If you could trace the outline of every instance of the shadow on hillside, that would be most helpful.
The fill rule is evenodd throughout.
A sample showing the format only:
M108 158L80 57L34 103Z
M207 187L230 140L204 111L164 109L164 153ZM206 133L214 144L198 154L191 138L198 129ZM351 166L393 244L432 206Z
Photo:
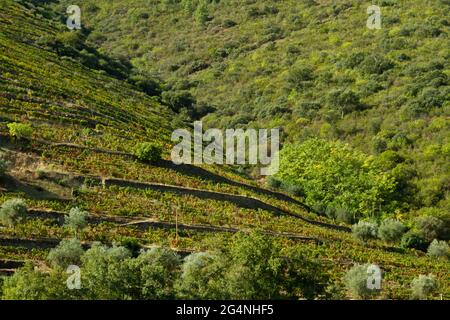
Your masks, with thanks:
M154 164L159 167L173 170L178 172L182 174L210 181L216 183L222 183L238 187L249 189L255 192L277 198L277 199L296 204L302 207L306 210L317 214L317 212L305 204L285 194L251 185L235 181L211 172L199 167L191 165L185 164L176 165L171 161L165 160L161 160Z
M23 193L29 198L37 200L55 200L62 201L69 200L71 199L62 198L57 194L45 189L40 186L25 182L17 179L9 175L7 175L0 179L0 192L6 192Z

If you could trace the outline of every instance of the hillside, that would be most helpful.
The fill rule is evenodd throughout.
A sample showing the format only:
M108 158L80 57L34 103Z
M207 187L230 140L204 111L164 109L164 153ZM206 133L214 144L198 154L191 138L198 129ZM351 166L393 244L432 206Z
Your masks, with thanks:
M315 137L346 142L369 155L394 160L400 165L397 173L404 186L398 210L411 216L424 207L449 212L449 128L449 10L447 1L380 1L382 30L367 29L366 1L243 1L239 0L207 1L188 0L178 1L87 1L82 3L83 23L91 30L86 40L100 50L117 58L128 59L135 70L166 83L168 88L180 94L191 93L200 105L216 109L202 119L208 127L228 128L241 127L280 127L283 133L282 138L285 143L296 143ZM62 1L55 6L61 13L69 2ZM172 95L162 95L169 102Z
M203 26L181 28L183 12L176 3L166 0L166 6L152 6L152 1L133 1L139 9L129 14L127 1L84 1L82 7L91 32L87 34L67 31L58 10L65 5L64 1L45 8L27 1L0 0L0 145L5 172L1 178L0 201L4 216L7 200L22 198L27 206L23 217L0 226L0 269L2 273L0 295L3 299L69 299L240 298L249 299L288 298L340 299L355 297L345 286L345 276L354 264L375 263L383 272L382 290L377 297L387 299L408 299L411 281L420 275L433 274L440 287L428 298L450 299L449 262L426 255L423 251L380 240L360 241L350 233L350 224L321 214L303 195L268 187L230 166L176 166L169 160L172 130L203 114L205 104L219 109L205 118L212 125L220 118L224 126L237 124L219 112L230 113L231 106L248 105L247 94L256 83L270 91L263 82L279 89L290 64L268 62L281 54L276 52L289 42L304 47L292 39L306 31L310 19L330 31L349 7L343 7L332 14L321 5L301 4L299 8L308 10L290 33L275 39L272 30L266 43L252 48L252 43L262 41L253 30L279 16L274 9L252 14L255 20L248 19L248 11L257 4L247 1L241 9L222 2L208 5L212 19ZM431 114L404 124L421 126L416 135L418 148L397 149L420 173L418 183L428 184L425 179L448 179L447 155L439 153L423 161L413 156L430 143L448 144L448 104L447 100ZM87 275L81 279L88 289L69 291L65 286L65 265L73 256L55 250L63 239L76 237L82 242L74 244ZM397 92L418 81L411 79L367 99L368 110L346 115L335 124L344 127L360 119L371 119L374 106L387 117L396 115L383 97L387 92ZM272 114L249 125L285 125L286 141L297 139L303 132L287 125L308 121L312 136L324 120L299 118ZM177 93L181 79L198 84L190 89L198 102L193 111L184 113L165 99ZM202 46L213 46L236 36L226 30L254 40L243 39L239 50L211 62L208 57L214 50ZM433 207L446 213L448 208L448 191L444 182L437 196L426 206L420 202L411 209ZM193 62L207 58L209 66L190 73L183 67L172 71L175 57ZM439 76L448 74L448 57L445 52L447 39L442 35L432 56L443 63ZM157 159L143 159L135 147L143 144L160 145L163 154ZM354 134L342 134L342 138L361 148L371 136L354 128ZM237 76L234 65L259 66L260 79L250 72ZM199 57L188 57L184 50L173 52L172 45L197 43L199 50L186 50ZM86 225L75 220L68 224L67 215L79 216L80 209L85 213ZM276 2L279 11L293 11L291 2ZM337 68L331 60L321 67L318 53L315 69ZM276 99L286 92L258 95L263 99ZM158 81L143 82L141 76L151 74L159 77ZM123 55L131 39L141 45ZM448 82L434 88L448 95ZM144 281L132 272L136 268L149 277ZM133 50L156 55L148 61ZM324 95L319 91L313 97L311 92L297 93L315 99ZM148 291L135 289L134 283L144 283ZM119 25L110 22L122 14L124 20ZM223 63L227 64L221 75L214 75ZM311 57L312 45L300 59ZM392 119L383 124L400 129ZM434 37L422 46L431 50ZM266 73L265 67L286 69ZM170 32L170 28L179 28L187 33ZM148 42L137 36L146 32ZM331 46L341 42L319 41ZM310 45L307 37L297 40ZM228 15L238 24L226 22ZM250 107L258 115L259 106ZM396 73L384 80L396 79ZM343 75L332 69L330 74ZM99 241L109 247L98 247Z

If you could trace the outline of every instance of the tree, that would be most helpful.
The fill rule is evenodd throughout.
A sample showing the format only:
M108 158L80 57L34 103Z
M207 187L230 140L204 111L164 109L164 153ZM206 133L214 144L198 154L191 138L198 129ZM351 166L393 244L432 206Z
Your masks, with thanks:
M444 241L440 241L436 239L432 241L432 242L428 248L427 253L430 256L436 258L443 258L445 259L450 257L450 252L448 244Z
M345 285L347 289L352 296L356 298L368 299L372 297L379 292L375 289L370 289L367 284L369 275L368 272L369 264L362 265L356 265L351 268L345 275L344 279Z
M395 179L375 162L373 157L368 156L357 150L353 149L346 144L314 138L299 144L285 145L280 152L280 163L279 170L275 177L284 184L294 184L303 190L307 204L313 206L319 203L336 208L345 207L354 217L353 221L358 216L373 216L378 210L387 211L392 210L396 206L389 206L395 187Z
M194 108L196 101L190 92L185 90L180 90L176 91L164 91L162 94L162 98L164 102L175 112L179 112L183 109L186 109L188 112Z
M418 277L413 279L411 283L411 298L417 300L426 300L429 296L435 292L437 288L437 284L436 280L434 276L430 274L431 275L421 275Z
M7 226L13 226L21 222L25 217L27 213L27 206L24 200L17 198L16 198L5 201L0 209L0 223Z
M171 249L162 247L156 247L140 254L138 258L134 260L135 267L134 267L141 277L140 281L141 299L171 299L175 298L174 284L179 274L179 270L181 263L181 261L177 254Z
M176 285L178 297L186 299L217 299L224 298L224 294L220 292L224 289L220 284L220 280L223 274L223 261L221 261L219 256L211 253L203 252L193 253L186 257L181 269L181 275Z
M134 75L130 77L130 80L141 90L150 96L160 96L162 92L162 88L161 84L158 80L151 78L138 74L139 75Z
M416 226L418 230L418 231L423 237L429 241L431 241L434 239L439 239L441 235L444 228L444 222L440 219L436 217L432 216L423 216L415 219Z
M50 251L47 257L47 261L54 267L59 267L64 269L71 265L80 265L81 257L84 253L84 251L80 242L78 239L73 238L68 240L62 240L57 247L51 250Z
M11 277L7 277L3 284L3 293L1 298L5 300L57 300L78 299L82 298L82 290L69 290L66 285L67 275L64 270L52 270L49 272L43 272L35 269L33 265L29 263L17 270Z
M331 108L335 109L341 113L341 117L343 118L345 114L358 110L361 108L360 98L356 93L350 90L337 89L330 92L328 96L328 103Z
M301 66L296 66L291 69L288 74L286 79L291 86L299 90L310 84L311 82L314 78L314 70L311 66L303 65Z
M381 74L388 70L393 68L394 67L394 63L392 61L380 54L373 54L368 56L361 62L360 66L363 71L369 74Z
M280 297L280 287L283 286L282 281L283 259L278 250L267 236L256 232L249 235L242 234L238 234L235 238L229 252L231 261L226 273L226 282L230 295L235 299L275 299Z
M115 246L109 248L98 243L96 243L82 256L81 260L83 268L82 277L82 282L83 286L86 290L86 297L89 299L127 300L139 297L140 292L139 283L139 277L138 273L133 271L133 265L131 262L131 253L126 248Z
M359 221L358 223L352 226L352 233L355 238L364 242L366 242L372 239L376 239L377 235L378 228L376 224L370 222L364 221Z
M412 248L423 251L426 251L429 244L429 242L424 239L421 235L416 232L411 230L403 235L401 241L401 247L404 248Z
M322 264L312 259L308 258L297 248L283 251L282 247L275 243L273 239L259 232L253 232L249 234L240 233L236 235L224 255L223 261L228 261L223 280L223 286L226 290L226 297L234 299L296 299L303 298L312 299L324 292L328 278L324 271Z
M399 241L406 230L406 228L403 223L397 220L393 219L385 219L380 225L379 229L378 230L378 235L380 239L386 242L393 243Z
M87 216L88 216L88 212L82 210L77 207L70 209L68 216L66 214L65 219L64 226L69 229L76 235L85 228L88 224L86 220Z

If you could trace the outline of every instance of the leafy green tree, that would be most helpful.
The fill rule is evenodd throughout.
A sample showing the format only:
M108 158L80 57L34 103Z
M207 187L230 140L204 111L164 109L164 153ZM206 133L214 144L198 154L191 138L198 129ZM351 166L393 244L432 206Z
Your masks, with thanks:
M331 108L336 110L340 112L342 119L345 114L352 112L361 108L361 104L359 96L354 92L350 90L337 89L332 91L328 95L328 104Z
M289 72L286 81L294 88L300 90L306 86L308 86L314 78L314 71L312 67L307 65L300 65L292 68Z
M162 92L162 86L160 82L158 80L148 77L138 74L140 75L134 75L130 76L130 81L134 83L138 88L147 94L151 96L160 96Z
M393 68L394 67L394 63L389 59L380 54L374 53L376 54L373 54L368 56L362 61L360 66L363 71L369 74L381 74L388 70Z
M403 235L401 241L401 247L404 248L412 248L423 251L426 251L429 244L429 242L424 239L420 234L416 232L411 230Z
M0 209L0 223L9 226L13 226L19 223L26 217L27 211L27 206L24 200L18 198L14 198L4 202Z
M230 257L232 260L226 274L226 282L231 296L235 299L263 299L278 298L280 294L279 290L282 283L281 275L283 266L282 258L276 248L267 237L258 233L254 233L249 236L240 233L235 239L230 251Z
M360 216L372 216L379 210L392 210L392 206L388 207L390 197L391 198L396 185L392 176L377 165L373 158L351 148L347 145L339 142L331 142L321 139L313 138L301 144L286 145L280 152L280 164L279 171L274 177L286 184L293 184L303 188L306 202L312 206L318 203L337 208L344 207L355 217Z
M297 249L288 250L283 252L281 247L270 238L260 232L253 232L249 234L237 234L225 255L224 261L229 261L225 269L224 282L228 297L235 299L294 299L303 298L312 299L324 292L328 279L321 264L307 257Z

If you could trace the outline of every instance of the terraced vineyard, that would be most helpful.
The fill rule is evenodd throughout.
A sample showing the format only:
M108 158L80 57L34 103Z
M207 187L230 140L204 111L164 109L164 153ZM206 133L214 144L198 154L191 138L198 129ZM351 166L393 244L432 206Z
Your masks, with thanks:
M232 167L175 165L168 159L171 147L170 135L177 115L158 99L141 92L134 84L101 71L89 68L74 59L64 58L39 46L39 39L56 34L64 27L36 10L10 0L0 0L0 146L3 158L8 164L8 170L1 180L0 203L15 198L25 199L28 210L25 218L19 224L0 226L0 272L6 277L11 277L17 269L30 262L39 269L48 271L47 254L63 239L72 238L71 232L63 226L65 215L76 206L88 212L87 225L78 236L86 250L95 242L149 248L156 245L170 248L183 257L195 252L211 252L234 241L236 235L256 230L282 247L301 251L304 256L320 261L328 277L328 288L336 288L341 294L334 296L332 289L328 289L328 297L344 297L348 296L344 289L344 274L356 263L376 263L383 272L381 299L407 299L410 294L410 282L419 275L433 273L440 285L433 298L450 299L450 266L447 260L434 260L421 251L405 249L376 240L366 244L353 238L349 225L330 220L303 203L303 199L275 191L236 172ZM152 163L138 160L134 152L135 145L144 142L163 144L163 158ZM32 129L31 135L11 136L10 123L21 123Z

